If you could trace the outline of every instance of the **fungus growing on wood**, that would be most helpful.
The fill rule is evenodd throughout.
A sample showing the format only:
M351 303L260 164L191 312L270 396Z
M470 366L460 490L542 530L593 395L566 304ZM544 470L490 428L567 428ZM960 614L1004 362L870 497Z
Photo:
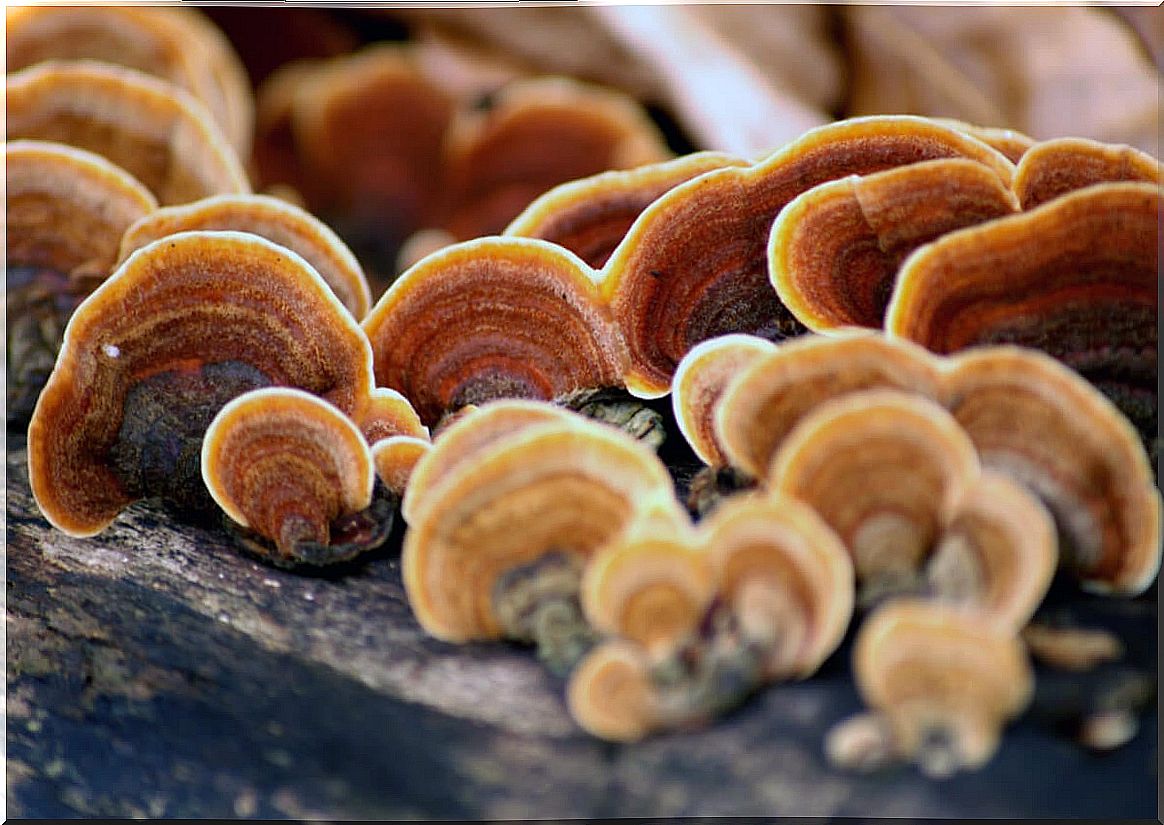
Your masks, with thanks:
M632 643L619 640L610 640L592 649L571 673L567 688L567 704L572 718L588 733L607 741L630 742L640 740L654 730L659 723L656 692L651 680L649 661L644 651Z
M135 178L99 155L58 143L25 140L5 143L6 191L6 294L8 386L7 415L9 423L25 423L55 362L65 324L76 306L112 271L117 255L117 241L128 226L157 207L155 199Z
M149 189L163 205L187 202L215 194L249 192L249 183L239 159L203 105L174 84L130 69L94 61L46 61L7 76L7 137L47 140L70 144L99 154L125 169Z
M844 542L853 559L862 605L891 592L915 589L923 564L966 489L979 477L979 461L972 442L951 415L934 401L894 390L877 389L850 393L820 405L797 425L774 455L768 478L769 489L798 499L813 507Z
M627 170L613 170L561 184L534 200L506 228L504 234L545 239L569 249L592 267L602 267L640 213L654 200L675 186L710 170L731 166L746 166L748 161L720 152L703 151Z
M412 473L418 462L432 449L432 442L426 438L403 435L394 435L375 441L370 448L377 476L389 490L399 497L403 497L408 487Z
M1046 503L1058 527L1061 563L1081 578L1085 587L1101 592L1133 595L1147 588L1157 574L1161 557L1161 502L1145 452L1132 426L1106 398L1082 378L1047 355L1015 347L989 347L970 350L951 358L945 378L944 403L975 445L984 466L1004 472L1024 483Z
M937 399L941 385L938 360L920 347L866 331L853 330L833 336L807 336L779 344L771 352L756 358L727 383L713 413L716 439L730 463L755 478L766 479L772 458L798 422L825 401L857 391L879 388L895 389Z
M947 158L907 165L865 176L856 175L818 185L792 200L776 218L769 241L768 258L771 281L783 305L806 327L820 333L846 326L881 328L899 266L911 251L943 234L1017 212L1018 201L994 170L975 160Z
M123 261L135 250L162 237L184 231L201 230L234 230L253 233L296 252L314 267L357 321L366 315L371 305L370 290L359 263L343 241L325 224L303 209L278 198L264 195L237 194L213 196L186 204L162 208L135 223L126 231L121 243L120 257Z
M545 241L513 237L485 238L457 244L428 256L399 278L381 298L362 324L374 351L376 384L395 388L411 400L426 425L433 426L443 414L466 404L508 397L552 400L582 390L621 386L625 352L622 341L598 295L593 271L574 255Z
M335 406L303 390L286 387L267 387L246 392L223 405L207 428L201 450L201 475L212 498L235 524L251 532L244 546L276 564L320 566L348 560L384 542L390 529L393 507L371 514L375 473L371 453L360 431L348 417Z
M362 332L317 273L299 256L260 237L238 232L186 232L164 238L138 250L76 310L66 329L60 355L28 426L29 481L40 510L53 525L74 536L100 533L131 501L156 495L187 508L210 503L200 476L199 458L204 430L223 404L244 391L271 384L294 386L323 397L349 415L361 408L371 390L371 352Z
M887 332L919 343L937 353L950 353L978 344L1013 343L1046 351L1074 369L1110 396L1148 438L1157 434L1157 353L1160 187L1146 183L1101 183L1064 195L1029 211L951 233L915 251L901 267L886 319Z
M631 365L626 384L635 395L652 398L667 393L673 373L682 356L701 340L737 331L778 339L800 334L805 329L780 302L768 279L766 250L773 221L787 202L816 185L852 174L868 174L910 163L948 157L966 157L991 167L1003 183L1009 185L1014 167L999 152L960 131L914 116L854 118L814 129L752 167L715 169L676 187L657 199L641 214L604 267L603 292L628 343Z
M1151 183L1159 187L1164 180L1161 174L1160 162L1150 155L1127 145L1109 144L1078 137L1066 137L1040 142L1026 153L1016 167L1013 188L1023 209L1028 210L1068 193L1097 183L1130 181Z
M355 421L369 445L386 438L394 436L405 436L429 439L429 430L421 422L418 415L406 397L394 390L382 387L376 387L370 392L366 401L355 414Z

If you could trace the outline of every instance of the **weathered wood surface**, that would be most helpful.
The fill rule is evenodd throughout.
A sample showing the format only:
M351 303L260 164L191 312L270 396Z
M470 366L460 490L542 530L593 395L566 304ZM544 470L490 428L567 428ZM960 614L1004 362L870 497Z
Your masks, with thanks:
M417 627L403 594L396 555L400 542L341 579L314 578L272 569L237 554L215 526L180 525L158 507L135 505L99 538L74 540L49 528L28 493L23 442L9 439L7 463L7 798L10 817L122 816L341 819L459 818L479 820L616 816L1149 817L1156 811L1157 715L1150 714L1133 743L1105 757L1093 756L1056 731L1058 709L1079 700L1077 688L1060 678L1042 678L1036 706L1008 734L999 755L985 770L936 784L907 767L869 778L830 770L821 753L822 732L859 706L848 672L848 642L814 680L771 688L708 730L664 735L634 746L605 745L582 734L565 714L561 682L545 672L528 651L500 644L454 647L431 640ZM1086 616L1118 630L1129 647L1127 662L1156 673L1157 613L1153 595L1125 602L1077 597Z

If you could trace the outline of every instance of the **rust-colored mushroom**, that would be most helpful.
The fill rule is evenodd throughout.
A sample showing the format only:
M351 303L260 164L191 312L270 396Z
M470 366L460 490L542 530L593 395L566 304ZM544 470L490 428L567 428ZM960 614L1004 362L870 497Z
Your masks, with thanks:
M308 175L300 159L292 122L294 100L299 91L318 71L318 61L305 58L290 61L279 66L258 85L255 97L255 127L251 165L257 189L269 193L277 188L293 191L308 207L305 192L308 188Z
M432 443L429 439L416 436L394 435L375 441L370 448L377 476L387 488L399 497L403 497L408 488L412 473L418 463L432 448Z
M386 438L394 436L404 436L429 439L429 430L421 422L418 415L406 397L394 390L378 386L370 392L367 401L356 414L356 423L369 445Z
M445 145L446 210L442 225L460 240L499 233L534 200L557 185L609 170L626 169L662 161L672 157L663 137L638 103L621 94L560 77L547 77L511 82L503 87L481 107L460 109L451 123Z
M343 520L371 507L376 472L367 443L352 421L335 406L303 390L286 387L267 387L246 392L222 406L207 428L201 450L201 473L210 495L232 521L274 544L270 549L254 541L246 546L269 552L268 558L276 563L321 565L347 560L375 544L344 535ZM382 542L388 531L380 529L377 536Z
M169 81L191 93L206 106L240 157L249 155L253 122L253 102L247 74L225 35L195 8L81 6L10 7L6 12L6 55L8 71L16 71L47 60L92 59L133 69Z
M298 253L314 267L357 321L366 315L371 305L370 290L359 263L343 241L325 224L303 209L278 198L263 195L237 194L212 196L191 203L163 208L138 221L126 231L121 243L120 259L124 260L138 248L167 235L194 230L236 230L256 234Z
M504 234L539 238L553 242L570 249L592 267L602 267L639 214L654 200L675 186L708 171L729 166L747 166L747 161L721 152L703 151L627 170L613 170L560 184L530 203L506 228Z
M847 326L881 328L899 265L912 250L949 232L1018 212L1017 198L990 167L964 158L946 158L907 165L865 176L856 175L822 184L796 197L782 209L773 226L768 249L770 279L783 305L806 327L819 333Z
M1028 151L1016 167L1013 188L1023 209L1028 210L1067 193L1101 182L1141 181L1159 186L1164 182L1161 172L1160 161L1148 154L1127 145L1109 144L1079 137L1065 137L1040 142Z
M1055 518L1060 538L1060 556L1066 567L1075 571L1088 589L1125 594L1138 594L1154 580L1161 560L1160 498L1145 451L1131 425L1102 394L1071 370L1039 351L1004 346L975 348L950 358L945 378L944 403L974 443L984 465L1011 475L1038 493Z
M1037 142L1034 138L1016 130L1000 127L989 127L968 123L954 118L934 117L930 120L967 133L997 150L1013 163L1017 164L1025 153Z
M794 428L774 456L768 476L769 489L799 499L812 506L843 540L852 557L863 603L899 589L913 589L932 547L965 491L979 477L979 461L973 444L956 420L935 401L895 390L877 389L850 393L820 405Z
M258 236L235 232L186 232L164 238L138 250L78 308L67 326L59 358L34 412L28 433L29 481L40 510L53 525L73 536L100 533L131 501L154 494L196 507L207 499L198 464L203 432L224 403L244 391L271 384L295 386L323 397L350 415L361 408L371 390L371 353L365 336L317 273L301 257Z
M62 144L38 141L13 141L5 144L6 190L6 294L8 387L7 392L7 416L9 423L25 423L53 366L67 319L78 304L112 271L117 255L117 241L128 225L157 208L156 200L134 177L98 155Z
M599 299L593 271L571 253L545 241L512 237L480 239L457 244L429 256L402 275L377 303L362 324L374 350L376 384L397 389L412 401L425 424L433 426L444 413L466 404L509 396L551 400L579 390L621 386L624 359L622 340Z
M915 341L938 353L951 353L973 345L1011 343L1044 350L1072 367L1110 396L1148 438L1157 434L1157 353L1160 187L1146 183L1101 183L1064 195L1029 211L951 233L915 251L902 265L886 319L887 333Z
M856 391L880 388L895 389L934 399L939 398L941 383L937 359L920 347L867 331L854 330L832 336L806 336L782 343L747 366L728 382L713 412L716 439L730 463L756 478L765 479L773 456L799 421L824 402Z
M238 157L203 105L176 85L133 70L96 61L46 61L7 76L7 137L57 141L93 151L125 169L147 187L163 205L187 202L215 194L249 192L249 183Z
M915 116L887 116L851 119L813 129L753 167L713 170L674 188L653 202L639 217L604 267L602 289L626 338L632 363L626 386L637 395L654 398L667 392L676 365L691 347L705 339L732 332L754 333L772 339L801 334L804 328L780 302L768 279L766 250L772 223L782 208L796 196L818 184L853 174L868 174L910 163L948 157L964 157L986 164L1009 186L1014 167L999 152L962 132Z

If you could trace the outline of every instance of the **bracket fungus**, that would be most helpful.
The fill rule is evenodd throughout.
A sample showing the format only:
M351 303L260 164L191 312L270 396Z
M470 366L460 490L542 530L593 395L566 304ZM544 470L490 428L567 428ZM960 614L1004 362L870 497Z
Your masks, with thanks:
M207 428L201 450L201 473L209 494L237 527L241 546L279 566L320 566L346 561L383 543L391 528L395 502L373 508L373 494L376 477L372 456L362 434L342 411L315 395L291 387L268 387L248 391L224 404Z
M303 209L276 197L251 194L229 194L213 196L189 203L162 208L141 219L127 229L121 241L120 259L125 260L135 250L162 237L184 231L203 230L233 230L253 233L298 253L318 272L357 321L366 316L371 304L370 290L358 261L341 239L325 224Z
M244 391L273 384L295 386L327 399L348 414L357 413L371 391L371 353L365 336L320 277L299 255L252 234L233 232L186 232L167 237L141 248L79 306L67 326L58 360L34 411L28 434L29 479L36 502L49 522L70 535L87 536L101 532L125 506L140 498L155 495L192 508L209 503L198 464L204 429L225 402Z
M899 760L914 762L930 778L946 778L960 771L979 769L995 754L1003 727L1027 708L1033 693L1033 674L1025 649L1014 631L978 621L978 617L938 603L902 599L883 605L865 621L858 633L853 654L853 668L858 689L872 712L848 719L829 732L825 749L832 761L846 767L872 767ZM860 763L875 754L874 765Z
M203 105L176 85L134 70L90 60L44 62L7 75L7 137L57 141L95 152L125 169L147 187L163 205L187 202L215 194L249 192L250 186L240 160Z
M950 358L945 376L944 403L975 445L984 466L1004 472L1024 483L1043 500L1055 518L1059 535L1061 562L1081 578L1085 587L1101 592L1134 595L1144 590L1155 579L1161 560L1161 501L1145 451L1131 425L1103 395L1075 373L1044 353L1013 347L976 348Z
M964 132L996 149L1015 165L1037 141L1027 134L1009 128L981 126L952 118L940 117L931 117L932 121Z
M432 448L432 442L427 438L403 435L393 435L372 442L371 453L377 476L388 489L401 498L408 488L412 473L418 463Z
M1011 343L1043 350L1069 365L1110 396L1149 438L1157 429L1157 353L1160 187L1147 183L1099 183L1062 196L1026 212L947 234L914 252L902 266L886 318L887 333L917 342L937 353L951 353L973 345Z
M405 436L429 439L429 429L422 424L418 415L407 398L397 391L383 387L376 387L370 392L366 401L356 413L356 423L369 445L386 438L394 436Z
M656 691L651 681L650 664L644 651L632 643L620 640L609 640L593 648L571 673L567 685L567 705L572 718L587 732L604 740L620 742L633 742L643 738L657 728L661 722Z
M1013 183L1013 189L1023 209L1028 210L1070 192L1101 182L1139 181L1154 184L1158 187L1164 182L1159 161L1150 155L1127 145L1109 144L1078 137L1066 137L1041 142L1030 149L1017 165Z
M627 170L613 170L560 184L531 202L505 229L504 234L544 239L569 249L594 268L602 268L640 213L657 198L674 187L702 173L723 167L747 165L747 161L721 152L703 151Z
M362 324L374 351L376 384L397 389L410 399L426 425L434 426L443 414L466 404L511 396L551 401L577 391L621 386L625 353L620 336L599 298L593 271L570 252L542 240L493 237L460 243L432 254L404 273L383 295Z
M25 140L5 143L6 191L6 295L8 384L7 417L10 423L25 423L55 362L66 322L77 305L112 271L116 260L118 239L129 225L158 207L154 198L136 179L101 156L59 143Z
M537 643L540 656L556 669L567 669L593 643L593 632L582 616L578 592L584 566L594 555L629 529L639 515L673 496L669 474L651 450L619 431L572 413L555 409L544 423L531 422L508 435L500 434L487 417L488 404L449 427L417 465L405 501L421 496L427 503L418 513L414 505L403 546L402 569L406 591L419 623L434 637L453 642L502 637ZM435 463L448 468L426 484L418 484ZM469 431L483 423L490 433L476 440ZM454 428L464 435L454 440Z
M248 75L226 36L198 10L187 8L83 6L59 7L15 7L6 10L6 51L7 71L15 71L48 60L92 59L133 69L166 80L186 90L206 106L240 157L246 157L250 150L254 111Z
M820 405L793 429L774 456L768 476L768 489L799 499L814 508L844 542L853 559L861 604L867 604L889 593L914 590L931 549L967 489L977 478L981 469L973 443L951 415L935 401L894 390L880 389L849 393Z
M917 116L884 116L851 119L815 128L752 167L713 170L675 187L652 203L637 219L603 269L602 290L627 340L631 362L626 386L642 398L666 394L676 365L687 351L702 340L734 331L780 339L800 334L805 329L780 302L769 281L766 250L773 221L787 202L816 185L853 174L869 174L905 164L948 157L964 157L987 165L1009 186L1014 166L996 150L962 132Z
M855 175L818 185L793 199L780 213L773 224L768 247L769 274L781 302L806 328L825 333L846 326L881 328L899 266L911 251L943 234L1017 212L1019 202L994 170L979 162L962 158L948 158L911 164L865 176Z

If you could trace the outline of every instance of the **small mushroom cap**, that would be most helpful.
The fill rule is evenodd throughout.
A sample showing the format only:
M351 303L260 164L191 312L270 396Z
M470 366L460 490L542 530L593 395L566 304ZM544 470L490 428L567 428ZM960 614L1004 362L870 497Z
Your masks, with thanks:
M902 166L862 177L856 175L819 185L795 198L781 211L772 228L768 249L769 275L782 303L811 331L826 332L848 325L880 328L900 263L912 250L946 233L1018 212L1018 200L993 169L977 161L961 158L945 158Z
M675 186L707 171L730 166L747 166L747 161L722 152L704 151L627 170L613 170L559 185L537 198L508 225L503 234L544 239L570 249L592 267L601 268L640 213L658 197Z
M502 632L492 604L495 583L505 572L533 562L550 552L575 554L586 560L623 532L641 508L660 496L673 496L669 474L651 449L618 430L572 413L562 420L527 427L519 433L477 451L471 462L461 462L440 481L423 492L430 502L410 523L402 551L402 571L407 594L419 622L432 636L448 641L495 638ZM442 461L446 443L439 435L432 450L418 462L407 496L418 494L416 481L428 463ZM486 413L484 409L465 418L465 426Z
M602 289L627 340L631 361L627 389L641 397L659 397L668 391L673 372L683 355L702 340L736 331L783 338L803 332L803 327L780 302L769 281L766 248L774 219L789 201L816 185L852 174L869 174L904 164L947 157L965 157L988 165L1009 186L1014 167L999 152L964 133L914 116L884 116L851 119L816 128L752 167L715 169L679 185L657 199L641 214L604 267Z
M78 307L67 326L58 360L34 411L28 434L30 484L38 505L49 522L70 535L85 536L101 532L131 500L108 463L108 453L118 438L125 400L133 386L151 375L198 365L234 361L251 365L276 384L296 386L322 396L346 412L359 408L371 389L371 355L367 339L317 273L298 255L257 236L234 232L189 232L170 236L140 249Z
M354 413L354 419L364 436L367 443L371 445L382 439L394 436L406 436L429 440L429 430L422 423L408 399L398 392L389 388L377 387L370 392L365 404Z
M1013 188L1023 209L1027 210L1065 194L1101 182L1140 181L1160 186L1163 181L1159 160L1128 145L1109 144L1078 137L1066 137L1041 142L1030 149L1016 167Z
M706 464L713 467L722 467L730 462L716 438L714 426L716 408L728 384L745 368L761 356L774 350L775 346L765 339L743 334L731 334L707 340L693 347L678 364L672 383L672 405L676 421L682 434L697 456Z
M703 620L715 594L715 584L706 554L700 548L676 535L650 537L641 535L631 540L609 545L591 559L584 572L581 589L581 601L586 618L594 628L603 633L632 641L643 647L653 659L664 659L696 630Z
M963 765L975 768L988 760L997 747L998 734L1005 722L1021 713L1033 695L1033 673L1023 645L1016 635L952 606L920 600L897 599L883 605L866 619L858 633L853 653L853 666L856 685L868 706L887 713L900 748L914 754L921 746L926 730L935 726L952 727L961 742Z
M937 360L923 348L867 331L853 329L831 336L806 336L779 344L773 351L754 360L729 381L713 411L715 437L730 464L755 477L763 479L778 448L800 420L824 402L856 391L879 388L896 389L935 399L940 396L941 379Z
M15 71L51 59L64 60L93 59L129 68L169 81L189 92L206 106L241 158L249 155L254 105L246 73L225 36L197 10L188 8L83 6L59 7L18 7L6 9L6 51L8 72Z
M294 98L318 71L319 60L301 58L280 65L260 83L256 91L254 146L251 161L257 187L267 192L275 185L289 187L298 193L306 206L310 182L300 157L292 123Z
M916 571L968 486L977 478L981 468L972 442L953 417L935 401L894 390L877 389L850 393L823 403L796 426L773 457L768 482L771 490L797 498L813 507L845 543L854 560L858 581L880 573L898 574Z
M371 305L371 292L360 265L350 250L328 226L303 209L276 197L251 194L228 194L208 197L191 203L160 209L130 227L122 239L120 256L123 261L135 250L162 237L184 231L199 230L236 230L256 234L298 253L314 267L357 321L366 315Z
M75 272L103 277L111 272L117 257L117 240L129 225L157 208L156 200L139 181L101 156L63 144L42 141L21 140L5 143L6 189L7 264L43 266L66 275Z
M543 77L511 82L502 88L485 109L461 109L453 119L445 143L447 201L451 208L443 226L461 240L500 233L532 201L557 185L609 170L627 169L663 161L672 156L662 135L638 103L623 94L562 77Z
M986 470L965 492L950 521L944 529L927 568L927 578L943 600L967 606L1013 632L1018 632L1031 617L1048 590L1058 562L1058 550L1054 522L1050 514L1033 493L1001 473Z
M404 494L408 487L413 470L417 464L432 448L432 442L425 438L402 435L394 435L375 441L371 447L371 453L377 475L386 486L399 496Z
M654 729L655 692L650 680L649 663L644 651L629 642L613 639L594 648L572 672L566 690L567 703L571 716L588 733L607 741L630 742L640 740Z
M286 387L269 387L246 392L224 405L207 429L201 452L202 476L212 497L232 520L276 542L283 555L291 555L295 542L305 540L327 544L332 520L365 509L371 502L375 474L371 454L359 430L346 415L329 403L302 390Z
M395 388L411 399L423 421L432 427L442 414L465 404L510 397L550 400L576 390L620 386L625 356L622 340L598 296L594 272L572 253L545 241L513 237L493 237L457 244L428 256L392 283L362 324L374 350L376 384Z
M1161 556L1160 496L1145 452L1136 432L1108 399L1071 370L1039 351L1003 346L971 349L950 359L945 377L944 403L974 443L984 465L1015 477L1040 496L1054 515L1061 538L1060 556L1080 574L1085 586L1096 591L1135 595L1148 587L1158 572Z
M734 608L746 632L756 637L773 636L778 646L769 663L769 674L803 678L812 674L839 645L851 619L854 603L854 571L848 552L836 533L807 505L786 496L741 495L725 501L700 526L716 578L719 596ZM768 598L749 598L749 593L761 593Z
M1038 141L1028 135L1012 129L996 127L986 127L951 118L931 117L933 122L953 128L966 133L997 150L1013 163L1018 164L1023 155Z

